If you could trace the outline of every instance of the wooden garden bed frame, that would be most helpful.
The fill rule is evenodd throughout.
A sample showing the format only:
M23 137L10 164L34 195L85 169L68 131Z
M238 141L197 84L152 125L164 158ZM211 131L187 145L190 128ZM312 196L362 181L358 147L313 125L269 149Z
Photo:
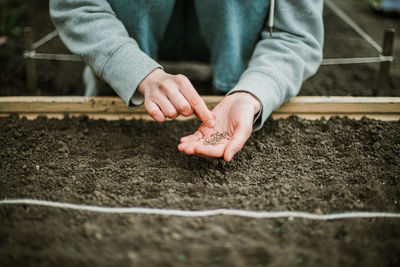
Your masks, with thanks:
M152 119L147 114L143 106L133 110L129 110L123 102L118 97L82 97L78 96L36 97L23 96L21 97L0 97L0 116L8 116L13 113L17 113L21 117L25 117L29 119L33 119L39 116L45 116L49 118L62 118L67 114L70 116L75 116L86 115L90 118L97 119L116 120L121 119ZM400 97L342 97L314 96L310 97L306 96L300 96L292 98L271 114L274 119L287 117L294 115L304 119L318 119L323 117L328 118L332 116L345 116L352 118L359 119L365 117L381 120L400 120ZM224 97L222 96L203 96L203 97L210 110ZM178 116L181 120L193 118L194 117L188 117Z

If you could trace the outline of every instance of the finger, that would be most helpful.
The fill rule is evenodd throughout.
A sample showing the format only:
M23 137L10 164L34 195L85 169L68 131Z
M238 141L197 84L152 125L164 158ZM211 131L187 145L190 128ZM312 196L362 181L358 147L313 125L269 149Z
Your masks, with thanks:
M160 95L162 94L159 95L154 97L156 99L152 100L157 104L164 115L165 117L175 119L179 114L168 98L164 95Z
M179 90L178 86L176 82L170 79L163 81L159 86L165 95L166 95L177 111L179 113L185 116L190 116L193 112L193 110L191 106L187 100L182 94Z
M193 141L198 141L203 136L201 132L200 131L196 131L194 134L186 136L181 138L180 141L181 143Z
M207 145L201 144L195 147L195 154L207 157L222 157L224 154L224 150L226 146L226 143L219 143L221 144L213 145Z
M150 116L156 121L158 122L162 122L166 119L164 115L160 109L157 104L150 100L146 100L144 104L145 108Z
M182 143L178 145L178 150L185 153L190 155L195 154L195 147L199 144L196 142L185 142L187 143Z
M186 117L187 117L193 114L193 110L190 104L180 92L176 91L177 92L172 92L167 95L169 99L174 106L178 113L183 115Z
M215 115L209 110L204 101L193 87L188 78L183 75L179 74L175 76L177 83L181 85L179 88L180 91L187 100L201 121L205 122L205 125L210 128L215 127Z
M243 146L249 137L250 137L252 129L251 126L252 125L248 126L241 124L237 129L236 128L231 140L226 147L224 153L224 158L226 161L230 161L237 152L240 151Z
M168 79L164 81L159 85L159 86L163 93L167 96L169 100L173 105L177 111L179 113L185 116L190 116L193 112L193 110L186 98L185 98L179 90L179 82L175 82L177 81L172 79Z

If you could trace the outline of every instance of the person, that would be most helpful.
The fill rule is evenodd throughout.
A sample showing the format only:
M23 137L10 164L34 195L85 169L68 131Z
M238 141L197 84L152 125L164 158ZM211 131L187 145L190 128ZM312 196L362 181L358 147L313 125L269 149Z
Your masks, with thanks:
M295 1L285 0L220 0L138 0L134 1L114 0L50 0L50 15L61 39L72 52L80 56L100 78L106 81L129 107L133 108L143 104L149 115L157 122L162 122L169 118L174 119L179 115L188 116L195 113L202 122L197 131L191 135L181 138L178 148L181 152L209 157L223 157L228 162L240 150L253 132L260 129L273 110L299 92L302 82L316 72L321 62L323 41L322 0ZM178 59L193 58L197 60L209 59L213 72L213 85L215 89L226 94L211 112L186 76L168 74L156 60L162 55ZM230 138L223 138L218 144L210 145L203 141L215 132L226 132Z

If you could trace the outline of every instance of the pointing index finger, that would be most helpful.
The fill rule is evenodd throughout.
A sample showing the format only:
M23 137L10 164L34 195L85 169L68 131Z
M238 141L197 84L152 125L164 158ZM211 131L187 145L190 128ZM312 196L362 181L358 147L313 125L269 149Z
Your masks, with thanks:
M180 90L184 97L186 98L201 121L205 122L206 126L212 129L215 125L215 116L208 108L204 101L197 92L192 85L188 79L183 75L178 74L176 77L178 77L180 84L181 82Z

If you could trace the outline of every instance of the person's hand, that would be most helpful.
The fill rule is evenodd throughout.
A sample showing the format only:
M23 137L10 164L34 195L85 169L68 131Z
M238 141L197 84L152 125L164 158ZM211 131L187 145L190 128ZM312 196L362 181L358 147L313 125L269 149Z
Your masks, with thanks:
M139 84L138 88L139 92L143 94L144 98L144 106L149 115L155 120L162 123L167 118L175 119L180 113L184 116L190 116L195 112L199 119L204 122L206 126L211 128L215 126L215 115L209 110L204 101L193 87L188 78L181 74L175 75L169 74L158 68L153 71Z
M260 111L261 107L261 103L252 94L245 92L237 92L227 96L212 110L216 115L216 126L212 129L205 126L203 122L194 134L181 138L178 148L181 152L188 154L194 154L207 157L224 157L225 161L230 161L237 152L240 151L243 146L252 133L252 130L254 115ZM207 140L210 140L212 134L217 132L222 133L226 132L227 136L219 141L217 145L207 144Z

